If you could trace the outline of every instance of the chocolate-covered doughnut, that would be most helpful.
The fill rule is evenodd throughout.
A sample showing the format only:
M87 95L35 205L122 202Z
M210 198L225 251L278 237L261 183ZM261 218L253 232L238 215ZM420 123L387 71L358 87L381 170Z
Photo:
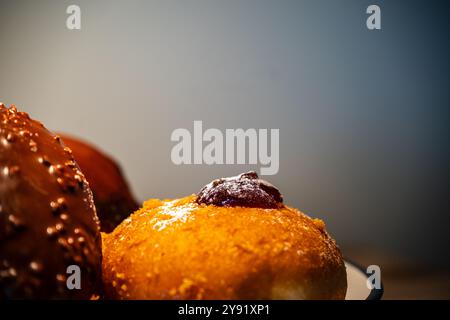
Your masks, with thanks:
M0 103L0 298L15 299L31 298L48 299L88 299L98 292L101 281L101 242L99 224L88 183L73 158L71 150L63 145L61 139L50 132L41 123L30 118L26 113L17 111L15 107L7 108ZM79 266L81 289L67 287L67 279L77 272L67 268L72 265Z
M134 198L119 166L113 159L95 147L87 143L64 134L60 134L65 145L71 148L74 157L89 183L91 189L93 193L94 201L100 221L101 231L106 232L111 232L116 226L133 212L139 208L137 202Z

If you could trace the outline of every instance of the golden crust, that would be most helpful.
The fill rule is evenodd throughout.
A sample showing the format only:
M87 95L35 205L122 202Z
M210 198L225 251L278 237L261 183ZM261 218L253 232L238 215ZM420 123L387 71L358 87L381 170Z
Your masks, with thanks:
M344 299L347 287L345 266L340 252L334 240L326 233L323 221L310 218L297 210L286 206L276 209L207 206L195 204L196 197L192 195L181 199L160 201L155 199L145 202L143 207L121 223L110 235L103 234L103 273L105 293L108 298L132 299Z

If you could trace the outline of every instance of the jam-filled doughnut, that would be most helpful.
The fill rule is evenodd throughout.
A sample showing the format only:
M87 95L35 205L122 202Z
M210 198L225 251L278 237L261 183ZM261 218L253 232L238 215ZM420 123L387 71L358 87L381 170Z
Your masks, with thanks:
M103 272L106 298L117 299L345 299L347 285L345 265L341 254L335 242L325 230L324 222L307 216L298 210L284 205L282 196L274 186L260 179L253 171L236 177L215 180L206 186L197 194L174 200L148 200L141 209L122 222L112 233L103 236Z
M113 159L95 147L79 139L64 134L60 134L64 144L70 148L77 163L79 165L87 180L93 193L94 201L100 222L102 232L110 232L121 222L139 207L131 192L120 167Z
M46 129L41 123L30 118L26 113L17 111L15 107L7 108L0 103L0 299L88 299L98 294L101 287L101 239L98 220L89 186L78 166L72 157L71 150L63 145L61 139ZM79 281L75 278L69 282L71 275L78 277Z

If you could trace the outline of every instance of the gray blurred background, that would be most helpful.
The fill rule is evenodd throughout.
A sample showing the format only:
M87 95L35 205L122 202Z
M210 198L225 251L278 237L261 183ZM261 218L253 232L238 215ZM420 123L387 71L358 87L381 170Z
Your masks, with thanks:
M360 0L330 1L266 0L108 1L32 1L0 0L0 101L17 106L45 123L48 128L73 134L97 145L120 161L136 195L141 201L151 197L178 197L198 191L200 187L216 177L232 175L259 167L232 165L173 165L170 158L170 133L177 128L192 128L193 120L203 120L204 128L280 128L280 172L269 178L284 194L286 203L324 220L347 256L354 252L379 252L394 259L407 259L417 265L449 268L450 262L449 213L449 85L448 6L442 1L368 1ZM379 4L382 11L382 31L369 31L366 27L366 7L371 4ZM68 4L79 4L82 11L82 31L71 31L65 27Z

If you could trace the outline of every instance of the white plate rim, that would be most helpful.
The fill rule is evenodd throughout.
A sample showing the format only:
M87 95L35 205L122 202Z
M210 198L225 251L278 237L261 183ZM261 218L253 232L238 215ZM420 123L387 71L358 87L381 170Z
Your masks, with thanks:
M352 283L351 282L349 278L350 274L350 269L354 272L359 272L358 276L362 276L363 278L367 280L368 279L368 275L366 272L367 268L365 268L359 264L354 262L353 260L345 258L344 261L346 265L347 271L347 280L350 285ZM366 290L370 290L366 297L365 298L361 297L359 300L381 300L384 293L384 287L382 281L380 290L375 288L369 289ZM357 298L348 299L348 297L346 294L346 300L358 300Z

